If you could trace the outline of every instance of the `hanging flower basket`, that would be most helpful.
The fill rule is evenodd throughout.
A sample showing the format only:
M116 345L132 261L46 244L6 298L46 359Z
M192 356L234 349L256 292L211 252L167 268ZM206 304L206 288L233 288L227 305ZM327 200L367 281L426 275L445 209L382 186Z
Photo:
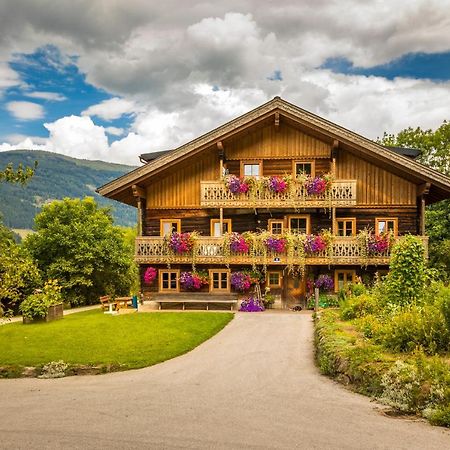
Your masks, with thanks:
M191 233L173 233L169 239L168 246L174 253L179 254L185 254L191 252L194 246L194 239Z
M282 237L278 237L270 236L265 240L265 244L268 250L274 253L279 253L277 254L285 253L287 248L287 241L286 239Z
M229 239L229 247L231 252L234 253L240 254L244 254L249 252L250 246L248 242L246 240L241 234L234 232L230 234Z
M287 192L289 187L287 178L276 176L272 176L268 178L267 183L268 190L274 193L281 194Z
M250 275L243 272L234 272L231 276L231 285L236 291L241 292L246 292L250 289L252 285L252 281Z
M157 276L157 269L156 269L153 267L148 267L145 272L144 275L144 282L147 284L151 285L156 278Z
M208 285L208 277L207 273L203 272L183 272L180 276L180 284L182 288L186 290L195 291L200 290L203 286Z
M312 177L308 177L305 182L306 191L308 195L313 196L313 195L318 196L323 194L327 192L331 189L332 185L332 176L328 174L321 176L317 176L313 178Z
M367 246L367 250L369 255L379 255L385 253L390 248L392 239L390 233L386 233L376 236L372 234L368 238Z
M246 179L239 178L233 175L232 175L225 177L225 184L228 189L232 194L237 195L248 192L250 188L249 184L244 180Z
M327 243L325 239L320 235L315 236L313 235L308 235L306 238L304 245L305 253L311 255L320 253L325 250L326 250L327 246Z
M314 287L319 288L320 291L327 292L331 292L334 288L334 282L331 276L325 274L321 274L317 279L314 284Z

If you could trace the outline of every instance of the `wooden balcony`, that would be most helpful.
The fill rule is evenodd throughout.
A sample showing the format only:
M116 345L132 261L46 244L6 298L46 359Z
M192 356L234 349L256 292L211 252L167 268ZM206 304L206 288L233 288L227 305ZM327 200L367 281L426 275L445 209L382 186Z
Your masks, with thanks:
M174 264L191 264L194 259L197 264L236 264L251 265L255 262L259 265L286 265L290 263L299 264L302 257L300 252L294 250L294 254L290 262L288 256L273 253L269 253L265 256L261 254L254 256L250 254L242 254L225 257L222 238L208 237L204 236L198 239L194 255L169 255L162 237L137 237L136 242L136 252L135 261L142 264L166 264L170 262ZM311 265L388 265L390 259L389 250L382 254L365 256L363 251L356 237L336 237L332 245L332 251L330 256L323 252L316 255L306 256L303 263ZM419 235L425 247L426 254L428 257L428 237Z
M307 208L350 207L356 205L356 180L338 180L334 181L330 192L320 195L308 195L304 186L300 183L296 183L293 196L291 193L279 194L271 192L266 189L256 192L234 195L228 190L222 181L201 181L201 206L211 208L223 207L229 208Z

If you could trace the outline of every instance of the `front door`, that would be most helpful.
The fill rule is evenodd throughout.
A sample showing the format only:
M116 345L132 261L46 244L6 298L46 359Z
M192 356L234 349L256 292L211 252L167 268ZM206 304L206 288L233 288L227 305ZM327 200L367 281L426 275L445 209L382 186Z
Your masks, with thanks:
M285 277L286 283L285 287L284 294L285 307L289 308L295 305L299 304L304 305L304 302L306 290L306 272L303 277L299 274L295 274L289 275Z

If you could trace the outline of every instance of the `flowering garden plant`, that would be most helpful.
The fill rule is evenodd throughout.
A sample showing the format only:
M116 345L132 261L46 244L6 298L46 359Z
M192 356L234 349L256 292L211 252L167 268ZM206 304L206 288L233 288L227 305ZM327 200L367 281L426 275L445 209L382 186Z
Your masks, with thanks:
M229 234L228 238L230 251L234 253L248 253L248 252L250 248L249 242L246 240L244 236L238 233L234 232L230 234Z
M327 249L327 243L325 238L321 235L307 235L306 238L304 245L305 253L310 255L319 253Z
M144 282L147 284L152 284L155 279L156 279L157 275L157 269L156 269L153 267L148 267L145 272L144 275Z
M243 300L240 306L240 307L239 311L246 312L259 312L264 311L264 307L262 303L256 298L252 296L248 298Z
M289 186L289 181L287 177L272 176L268 178L267 183L268 190L277 194L284 193L288 190Z
M287 246L287 242L286 238L282 237L278 237L270 236L265 240L265 244L268 250L274 253L285 253L286 251Z
M203 286L208 285L208 276L206 272L200 271L198 272L182 272L180 276L180 284L183 289L190 290L200 290Z
M174 232L169 238L168 246L174 253L179 254L184 254L192 251L194 244L194 233L180 233Z
M390 248L392 239L390 233L385 233L377 236L372 234L369 237L367 245L368 254L373 255L380 254L386 252Z
M248 183L243 178L239 178L234 175L230 175L225 178L225 184L226 186L232 194L237 195L242 193L246 193L249 191L250 187Z
M334 282L331 276L326 274L321 274L317 279L314 284L314 286L320 290L325 292L329 292L333 290L334 288Z
M325 193L331 189L332 185L333 178L330 174L326 174L322 176L317 176L313 178L312 177L308 177L305 182L306 191L308 195L321 195Z

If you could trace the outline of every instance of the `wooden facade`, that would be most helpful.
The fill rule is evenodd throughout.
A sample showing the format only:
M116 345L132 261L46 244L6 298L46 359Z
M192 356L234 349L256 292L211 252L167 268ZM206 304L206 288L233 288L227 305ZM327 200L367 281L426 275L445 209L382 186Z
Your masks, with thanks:
M247 254L231 258L224 253L223 238L213 235L218 230L238 232L265 230L288 230L293 217L301 217L307 225L306 232L315 234L330 229L335 235L332 253L305 258L306 273L312 276L328 272L339 283L386 269L389 263L389 252L369 257L361 251L356 234L363 229L383 230L387 226L399 238L408 233L420 236L426 247L428 241L424 235L424 205L450 197L450 180L408 159L279 99L270 102L189 143L162 156L99 189L101 194L138 207L139 236L136 243L136 259L143 271L150 265L160 269L160 279L150 290L177 292L179 285L170 285L180 271L187 270L193 256L167 254L163 235L169 230L183 232L197 231L201 236L194 251L197 268L213 270L217 280L229 289L225 273L256 264L263 265L271 276L274 292L279 292L285 302L294 302L305 293L305 277L288 273L286 256ZM300 169L308 171L312 177L332 173L335 178L327 195L308 196L303 185L295 183L288 196L265 191L234 195L225 186L222 177L225 172L241 178L248 169L261 177L290 175L295 180Z

